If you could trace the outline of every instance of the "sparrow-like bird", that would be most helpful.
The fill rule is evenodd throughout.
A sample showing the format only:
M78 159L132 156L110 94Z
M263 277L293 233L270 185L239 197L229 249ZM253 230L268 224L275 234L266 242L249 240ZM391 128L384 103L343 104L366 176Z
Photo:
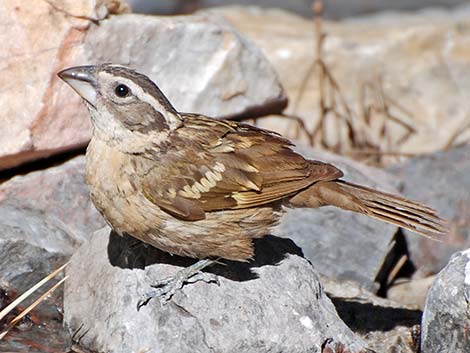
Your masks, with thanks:
M201 259L196 264L178 272L175 277L161 281L147 297L162 296L167 300L185 283L199 280L214 281L214 275L200 271L219 258L248 262L254 255L252 239L268 235L272 227L277 224L286 207L303 207L314 208L330 205L369 216L402 227L431 238L441 238L447 231L446 222L437 216L434 210L417 202L342 180L343 173L331 164L306 159L291 149L292 143L276 133L238 122L210 118L205 116L178 112L154 83L144 75L122 66L105 64L94 66L81 66L67 69L57 74L86 101L94 128L93 136L87 150L87 180L93 202L116 233L130 235L161 250L178 255Z

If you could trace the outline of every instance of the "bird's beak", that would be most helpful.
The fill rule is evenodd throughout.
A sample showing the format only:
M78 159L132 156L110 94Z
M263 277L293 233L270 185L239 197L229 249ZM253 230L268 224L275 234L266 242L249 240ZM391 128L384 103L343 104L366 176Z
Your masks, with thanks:
M90 104L94 107L96 106L97 94L98 87L97 74L96 66L79 66L66 69L58 73L58 76L69 85L84 99Z

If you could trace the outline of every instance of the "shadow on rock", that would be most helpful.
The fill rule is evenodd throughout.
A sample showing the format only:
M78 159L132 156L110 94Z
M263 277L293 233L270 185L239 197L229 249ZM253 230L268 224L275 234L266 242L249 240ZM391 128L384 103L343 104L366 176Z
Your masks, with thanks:
M397 326L402 326L411 327L415 325L420 325L422 313L420 310L414 310L403 308L384 307L368 303L335 297L331 297L339 316L354 332L359 332L364 333L372 331L387 331L391 330Z
M255 252L255 256L253 260L249 262L241 262L225 260L221 260L223 263L211 266L205 271L210 272L234 281L245 281L257 278L257 274L250 270L254 267L260 267L266 265L275 265L282 261L289 254L304 257L302 251L292 240L278 237L273 235L269 235L261 239L254 239ZM136 268L143 269L147 266L157 263L167 264L180 267L186 267L195 263L195 259L173 255L148 245L128 235L120 236L111 230L109 237L108 250L108 255L111 265L123 268L131 269Z

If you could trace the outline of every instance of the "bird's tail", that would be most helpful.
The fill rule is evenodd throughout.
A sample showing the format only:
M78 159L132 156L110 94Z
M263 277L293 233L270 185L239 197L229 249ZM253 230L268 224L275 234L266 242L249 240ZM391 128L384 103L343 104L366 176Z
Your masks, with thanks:
M315 207L327 205L331 205L355 212L361 213L380 220L393 224L411 231L440 241L448 232L448 223L437 215L437 212L433 209L417 202L409 200L405 198L341 180L335 180L333 181L319 182L301 193L296 195L291 201L294 206L307 207Z

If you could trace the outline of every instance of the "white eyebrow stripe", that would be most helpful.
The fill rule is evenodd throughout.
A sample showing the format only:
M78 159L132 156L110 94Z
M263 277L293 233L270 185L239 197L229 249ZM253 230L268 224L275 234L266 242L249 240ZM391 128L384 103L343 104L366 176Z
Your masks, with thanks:
M170 112L156 99L150 94L146 92L137 84L132 80L119 75L113 75L107 72L100 73L109 80L114 80L118 83L126 84L130 89L133 95L137 96L140 100L149 104L154 107L164 116L168 123L170 129L174 129L180 126L181 122L179 118Z

